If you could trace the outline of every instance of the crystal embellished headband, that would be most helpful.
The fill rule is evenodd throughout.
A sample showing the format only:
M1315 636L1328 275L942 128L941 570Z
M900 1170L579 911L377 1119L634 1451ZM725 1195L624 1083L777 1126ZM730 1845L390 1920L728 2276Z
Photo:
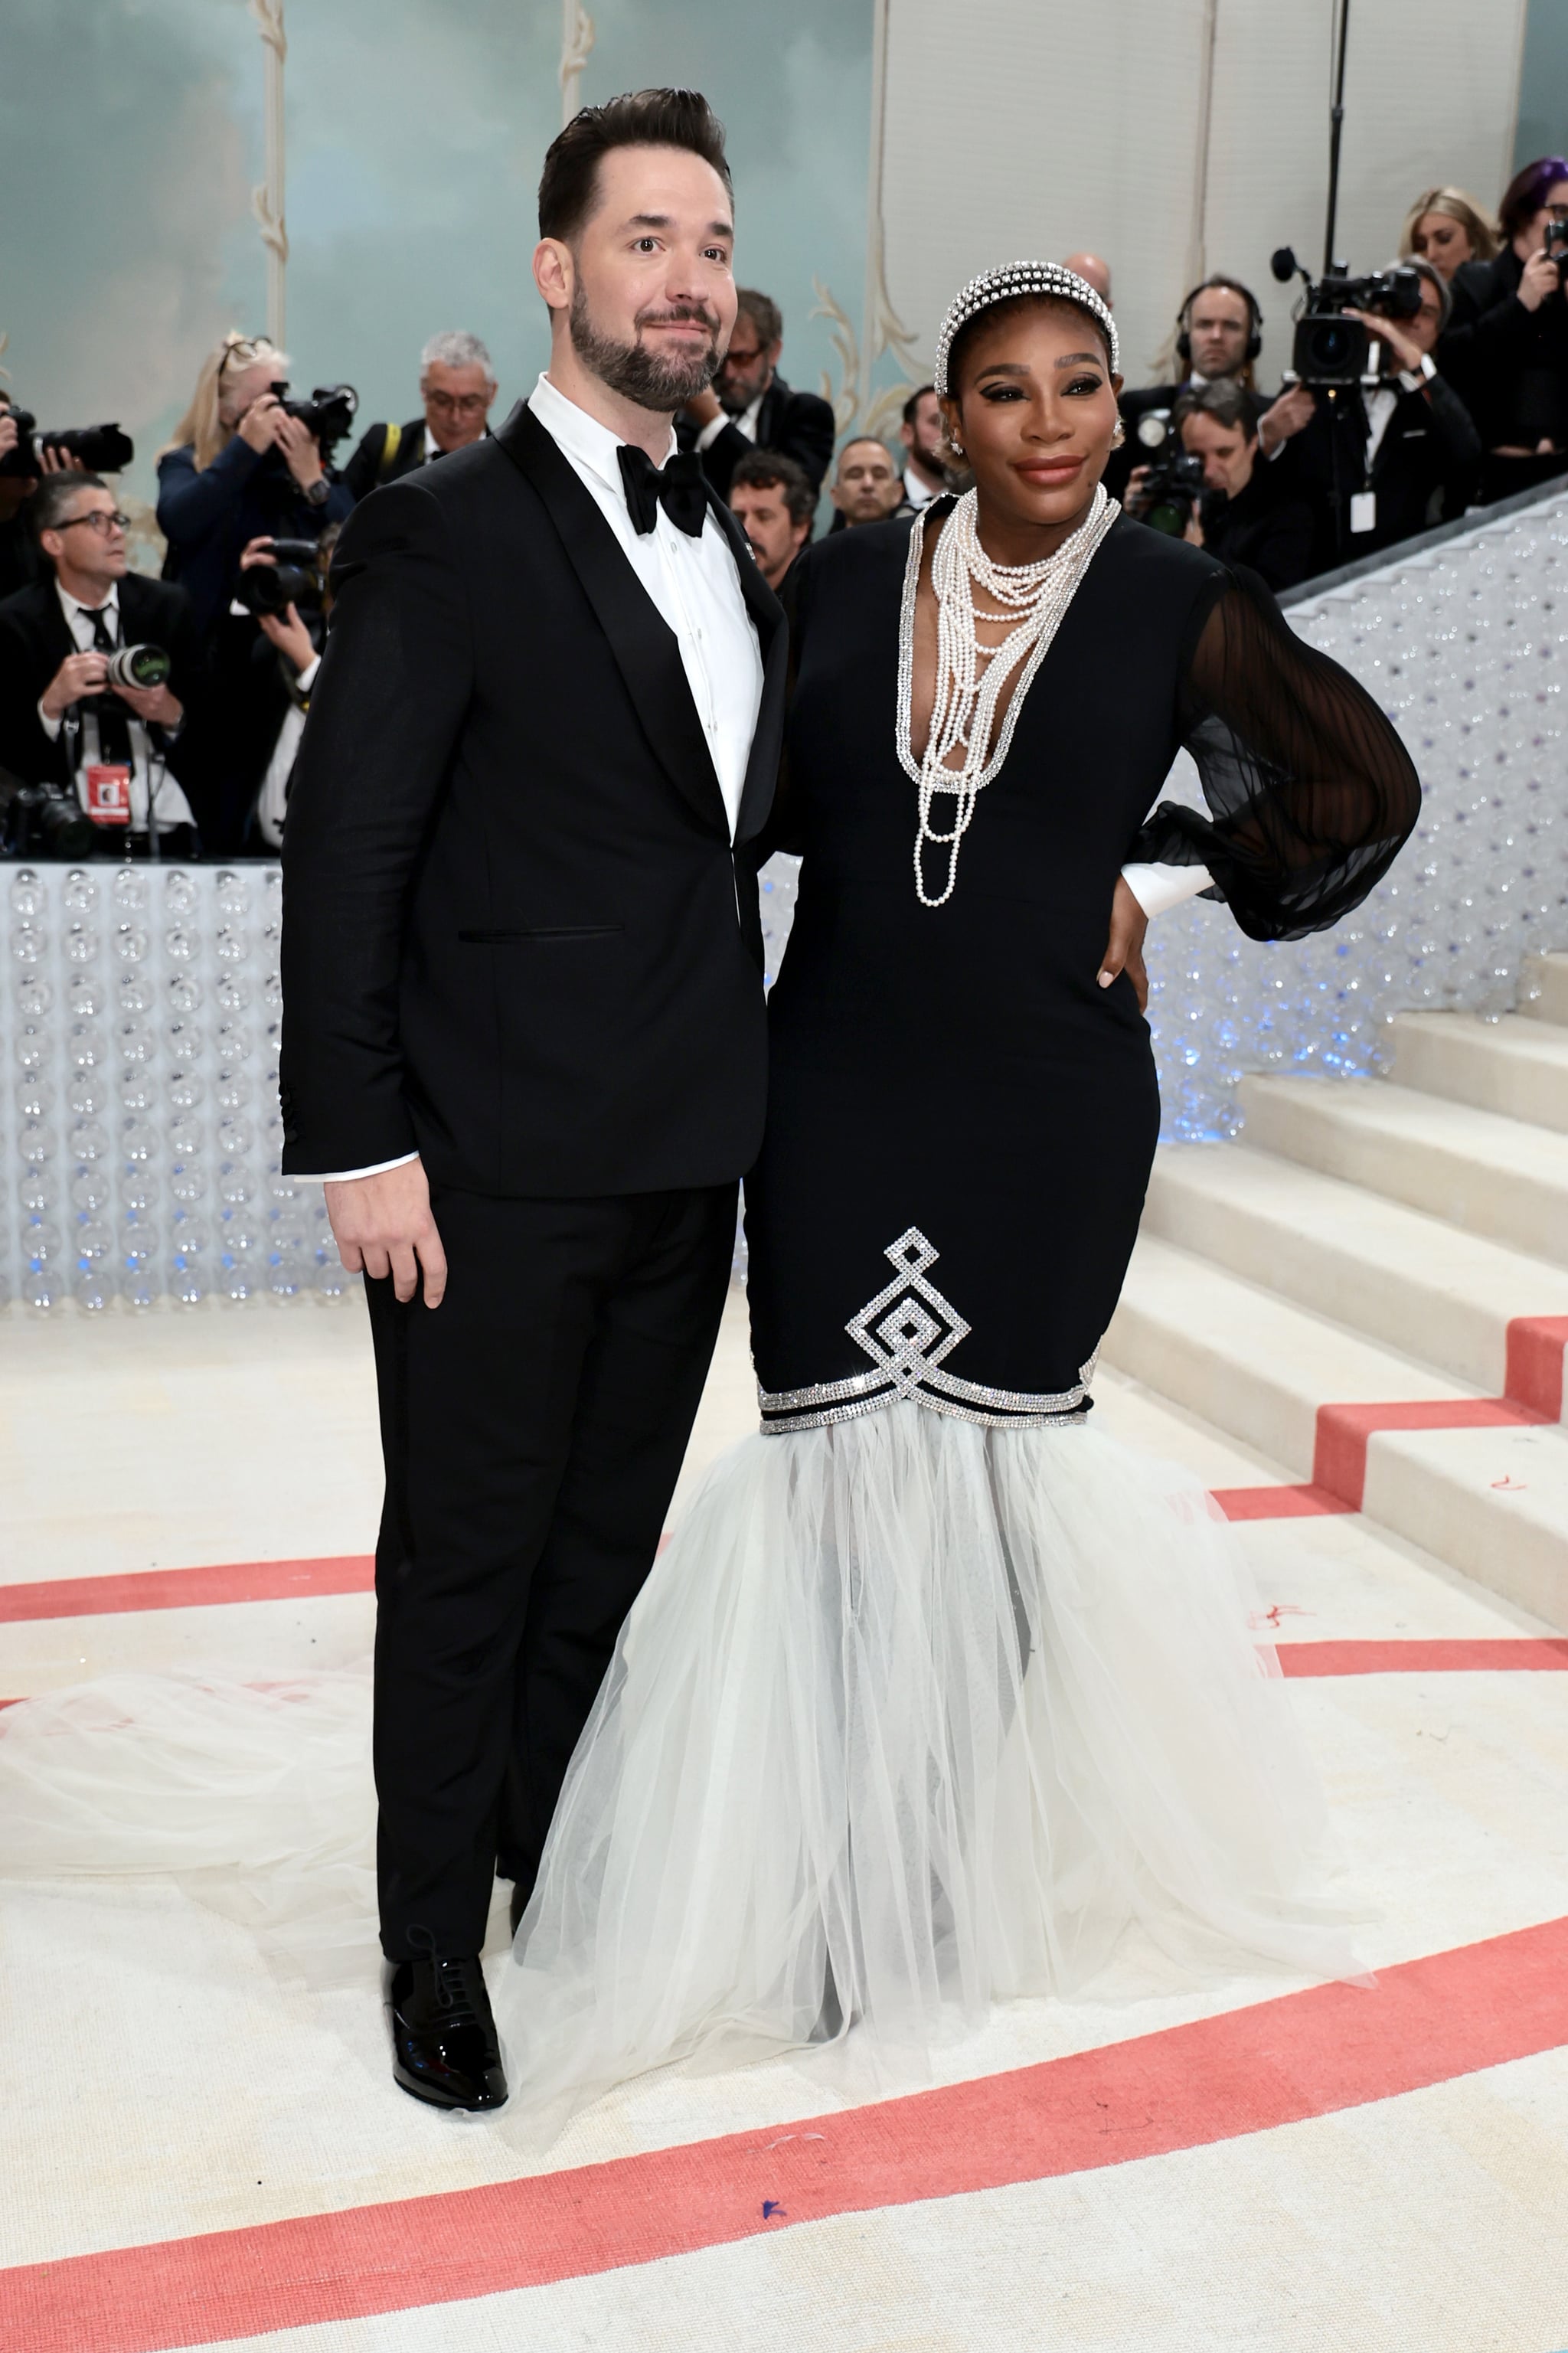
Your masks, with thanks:
M1095 290L1079 275L1058 264L1021 260L976 276L962 288L946 312L937 340L933 374L933 387L940 396L949 396L948 363L952 343L963 327L985 310L1022 295L1052 296L1074 304L1090 314L1108 338L1111 374L1118 373L1119 343L1111 311Z

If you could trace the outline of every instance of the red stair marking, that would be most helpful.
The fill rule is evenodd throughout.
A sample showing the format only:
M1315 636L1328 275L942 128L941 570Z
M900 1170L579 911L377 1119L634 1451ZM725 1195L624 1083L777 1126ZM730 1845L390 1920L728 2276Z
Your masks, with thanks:
M0 1623L363 1591L374 1589L374 1556L354 1556L219 1565L79 1578L63 1578L0 1586Z

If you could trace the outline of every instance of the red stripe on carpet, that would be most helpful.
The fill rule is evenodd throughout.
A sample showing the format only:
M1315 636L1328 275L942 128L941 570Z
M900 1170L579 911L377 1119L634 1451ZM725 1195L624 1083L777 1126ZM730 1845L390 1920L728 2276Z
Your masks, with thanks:
M221 1565L0 1586L0 1622L7 1622L365 1591L374 1589L374 1556L354 1556Z
M1213 1499L1227 1520L1238 1522L1351 1514L1356 1507L1314 1484L1300 1484L1219 1489L1211 1491Z
M1372 1992L1332 1984L1026 2069L792 2124L547 2175L1 2271L0 2301L28 2353L144 2353L468 2299L650 2263L799 2223L1040 2180L1213 2144L1399 2095L1568 2043L1568 1919L1389 1968Z
M1367 1441L1371 1435L1383 1430L1533 1426L1545 1417L1506 1398L1442 1399L1369 1404L1326 1404L1317 1409L1312 1484L1342 1499L1349 1508L1360 1511L1363 1503Z
M1555 1422L1563 1418L1564 1349L1568 1345L1568 1317L1527 1317L1511 1319L1507 1325L1505 1393L1509 1398Z
M1468 1639L1331 1640L1276 1645L1282 1674L1288 1678L1337 1677L1377 1673L1410 1673L1487 1672L1568 1672L1568 1639L1516 1637Z

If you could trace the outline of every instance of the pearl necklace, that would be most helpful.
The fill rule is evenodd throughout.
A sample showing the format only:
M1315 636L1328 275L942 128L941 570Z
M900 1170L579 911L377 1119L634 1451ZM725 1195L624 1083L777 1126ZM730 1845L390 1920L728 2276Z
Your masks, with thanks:
M911 707L915 619L926 515L918 516L911 531L901 607L896 738L900 761L919 789L919 824L914 849L914 872L920 902L932 908L945 904L954 889L959 849L982 789L996 776L1006 758L1022 703L1089 565L1121 509L1099 485L1087 521L1051 556L1035 565L1015 567L997 565L987 556L978 539L976 493L972 490L958 499L937 542L932 565L932 585L938 606L938 661L933 707L924 756L917 763L911 750ZM927 842L948 849L946 884L936 898L928 895L922 863ZM977 621L1014 621L1017 623L994 649L978 643ZM956 802L951 831L938 830L931 821L938 794L952 795ZM1003 691L1022 659L1026 664L998 731L995 719ZM977 584L997 609L980 611L973 599ZM959 765L948 765L953 751L963 752Z

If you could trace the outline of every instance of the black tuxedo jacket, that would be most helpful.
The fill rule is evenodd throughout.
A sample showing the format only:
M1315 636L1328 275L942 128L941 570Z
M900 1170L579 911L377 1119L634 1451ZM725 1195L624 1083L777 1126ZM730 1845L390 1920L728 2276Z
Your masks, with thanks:
M383 472L383 459L389 426L384 422L370 426L342 470L342 479L348 484L356 501L364 499L373 490L398 480L425 464L426 420L422 414L418 418L400 426L398 445L390 465Z
M377 492L353 514L336 552L332 627L293 777L284 851L282 1103L286 1170L320 1173L365 1166L418 1149L434 1181L489 1195L603 1196L721 1184L745 1172L761 1141L766 1077L761 931L750 859L732 856L722 796L674 636L642 587L598 507L550 435L521 404L497 436ZM787 638L782 613L731 518L719 509L763 655L764 686L737 827L736 853L757 839L772 806L782 731Z
M0 763L28 782L72 785L73 732L64 727L51 743L37 716L37 702L65 659L79 649L60 607L52 573L0 603ZM185 708L186 723L174 736L154 724L147 732L173 774L185 784L202 715L204 664L190 598L183 587L128 572L118 583L122 642L160 644L172 656L170 688Z
M751 441L729 420L702 455L703 470L720 499L727 501L734 470L742 457L764 448L793 458L803 466L814 487L819 491L833 452L836 432L833 409L820 396L795 391L776 375L761 403L755 441ZM697 431L682 420L677 430L682 448L694 448Z
M1440 520L1462 515L1478 482L1482 446L1468 410L1440 373L1417 390L1402 387L1370 470L1365 467L1368 417L1361 392L1349 393L1331 408L1320 395L1316 414L1306 427L1288 441L1276 465L1292 474L1312 504L1316 521L1311 572L1318 573L1391 547ZM1369 533L1350 533L1348 505L1341 530L1331 493L1338 490L1342 502L1365 486L1376 493L1375 527Z

